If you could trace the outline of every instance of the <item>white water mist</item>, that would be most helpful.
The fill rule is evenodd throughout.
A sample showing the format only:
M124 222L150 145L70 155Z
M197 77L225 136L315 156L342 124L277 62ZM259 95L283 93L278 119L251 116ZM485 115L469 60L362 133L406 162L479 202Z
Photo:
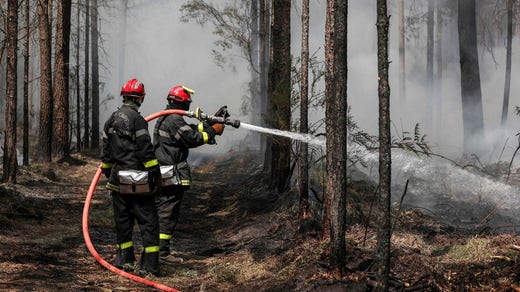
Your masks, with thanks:
M455 165L447 160L432 156L421 156L395 148L392 152L392 194L395 204L403 203L403 207L420 209L445 223L459 228L478 229L485 227L495 228L499 231L510 231L515 229L520 217L519 199L520 189L514 186ZM349 157L357 156L363 160L367 168L358 167L369 179L378 182L377 166L380 155L375 151L370 151L360 144L349 143L347 148ZM245 123L241 123L241 127L258 132L285 137L323 147L327 144L324 138L311 135L265 128ZM404 186L409 179L408 191L404 195Z
M274 129L271 129L253 125L246 123L241 122L240 127L258 132L270 134L289 138L294 140L298 140L310 144L324 147L326 142L323 137L316 137L310 134L296 133L293 132Z

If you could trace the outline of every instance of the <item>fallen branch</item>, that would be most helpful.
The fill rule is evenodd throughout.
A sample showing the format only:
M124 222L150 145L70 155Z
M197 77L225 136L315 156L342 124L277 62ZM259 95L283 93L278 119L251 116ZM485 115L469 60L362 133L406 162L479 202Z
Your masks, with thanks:
M488 221L489 217L490 217L498 210L498 206L496 206L479 222L474 228L475 231L478 228L487 221Z
M491 259L500 259L508 261L513 261L512 259L506 256L491 256Z
M519 251L520 251L520 246L516 245L512 245L511 248L512 249Z

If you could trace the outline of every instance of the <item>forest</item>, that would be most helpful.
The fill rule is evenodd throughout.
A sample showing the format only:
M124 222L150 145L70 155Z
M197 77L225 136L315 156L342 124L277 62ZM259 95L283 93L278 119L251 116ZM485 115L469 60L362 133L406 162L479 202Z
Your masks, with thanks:
M0 139L2 146L0 201L0 289L8 291L46 290L50 291L354 291L520 291L519 187L520 113L519 55L520 0L315 0L230 0L222 1L200 0L0 0ZM147 118L150 134L156 122L152 115L165 109L168 90L179 83L194 89L192 109L199 108L209 115L225 104L233 120L214 144L191 150L189 158L194 183L183 199L174 248L185 260L182 264L162 268L162 275L150 278L122 274L112 265L115 236L111 197L107 195L105 178L100 176L103 124L121 104L122 85L132 77L142 81L147 93L139 113ZM197 113L184 117L194 123L203 121Z

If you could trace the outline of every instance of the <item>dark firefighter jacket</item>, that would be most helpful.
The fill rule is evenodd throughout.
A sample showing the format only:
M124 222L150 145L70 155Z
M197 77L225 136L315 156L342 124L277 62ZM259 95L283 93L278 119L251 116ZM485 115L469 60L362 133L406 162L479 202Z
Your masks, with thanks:
M117 171L130 169L137 170L145 170L159 164L155 156L148 129L148 124L137 110L137 107L129 104L123 104L123 106L113 113L104 125L103 137L102 162L102 168L112 168L107 187L109 190L119 191L117 175Z
M191 179L190 169L187 160L189 153L189 148L194 148L213 141L215 135L213 129L208 125L204 123L194 124L188 124L184 119L182 115L176 114L172 114L160 117L156 123L153 136L155 153L160 165L175 165L182 185L189 186ZM173 109L168 106L167 109Z

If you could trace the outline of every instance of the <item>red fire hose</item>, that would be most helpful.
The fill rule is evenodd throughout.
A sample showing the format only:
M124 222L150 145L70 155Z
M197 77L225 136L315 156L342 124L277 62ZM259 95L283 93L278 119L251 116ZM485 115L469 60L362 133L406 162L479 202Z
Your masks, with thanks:
M164 291L175 292L181 292L173 288L126 272L117 268L106 261L98 254L91 241L88 228L88 220L90 205L92 198L101 174L101 165L100 165L91 182L87 195L84 206L82 220L82 227L84 239L87 247L96 260L98 262L103 266L113 272L129 279ZM145 118L146 122L161 116L171 114L191 115L194 113L181 110L165 110L153 114Z

